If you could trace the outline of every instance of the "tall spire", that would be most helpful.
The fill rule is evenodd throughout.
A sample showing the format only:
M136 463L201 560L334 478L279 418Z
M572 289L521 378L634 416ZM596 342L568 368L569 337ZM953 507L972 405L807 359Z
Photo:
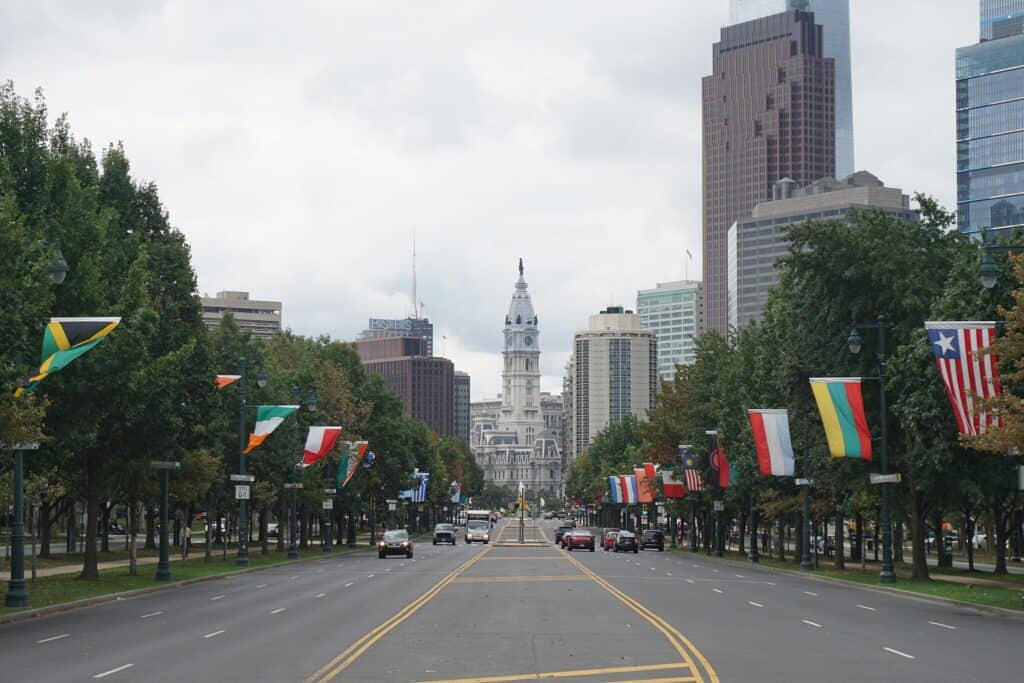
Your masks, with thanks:
M521 279L523 278L524 274L523 260L520 256L519 261L519 274Z

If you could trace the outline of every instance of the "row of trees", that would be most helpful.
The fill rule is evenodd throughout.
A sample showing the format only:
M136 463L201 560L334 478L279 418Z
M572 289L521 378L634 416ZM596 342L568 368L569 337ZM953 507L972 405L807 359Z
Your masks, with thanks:
M149 465L152 460L181 460L183 471L172 476L172 496L181 509L233 509L228 475L236 470L238 457L238 388L215 389L214 374L235 372L237 359L247 359L250 369L263 364L270 381L265 389L249 388L249 405L294 403L293 389L316 396L316 409L289 420L248 459L255 475L254 504L264 523L271 513L282 514L283 483L308 478L307 497L317 496L326 463L300 472L295 469L309 424L341 424L345 439L367 439L378 457L374 466L359 473L345 492L364 507L370 501L394 496L412 485L412 469L431 472L430 501L447 501L450 481L458 481L467 495L483 490L482 473L465 445L452 438L437 438L419 422L404 415L400 398L386 390L379 377L366 377L352 345L325 338L308 339L285 332L264 343L241 332L229 317L215 333L205 330L187 241L171 224L155 185L134 180L123 147L111 144L97 160L88 141L74 138L64 116L51 125L42 94L26 100L8 83L0 85L0 287L11 295L0 299L0 371L8 389L0 393L0 471L10 471L10 445L40 440L44 447L29 458L27 491L38 506L43 555L49 553L50 522L74 501L84 501L88 517L83 578L98 579L97 538L115 504L127 505L130 523L157 500L158 478ZM15 399L10 393L36 360L43 326L50 316L120 315L123 323L97 349L75 362L71 369L47 378L36 391ZM51 285L48 269L57 239L71 269L62 286Z
M925 320L1006 320L1005 333L995 347L1006 388L1016 389L1024 375L1024 260L1015 257L1018 270L1014 279L1007 263L995 289L983 290L978 275L983 247L952 228L954 218L928 197L916 196L922 220L908 221L877 211L854 214L852 221L812 221L789 228L790 252L780 261L781 281L770 291L763 320L723 337L712 331L696 340L696 363L680 367L673 381L662 383L655 407L644 421L624 420L607 428L572 466L568 480L569 493L592 501L607 488L603 476L625 473L637 462L652 461L671 466L677 463L677 444L705 444L705 430L716 429L739 476L731 488L718 495L742 527L753 499L769 517L799 516L799 496L791 478L760 478L746 410L750 408L787 408L799 475L811 477L815 516L877 519L878 489L868 483L868 466L860 461L831 460L808 379L817 376L879 376L875 332L862 328L865 352L854 356L846 343L853 323L873 321L881 315L892 325L884 365L889 411L889 469L903 474L894 494L894 529L909 528L913 542L914 578L927 578L926 526L939 530L950 515L985 519L996 533L997 572L1005 572L1004 544L1011 529L1013 508L1020 506L1015 458L1007 450L1020 445L1021 407L1015 390L1001 402L1005 426L998 434L974 441L960 440L924 328ZM869 422L876 437L880 423L876 382L864 384ZM709 475L708 458L703 458L705 476Z

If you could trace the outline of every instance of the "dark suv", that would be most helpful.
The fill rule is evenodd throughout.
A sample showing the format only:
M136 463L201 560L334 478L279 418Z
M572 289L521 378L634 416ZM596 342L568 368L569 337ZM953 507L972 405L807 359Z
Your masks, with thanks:
M613 549L614 552L627 552L631 551L637 554L638 550L638 546L636 537L632 532L626 531L620 531L617 535Z
M456 542L456 536L454 527L452 524L444 523L440 523L435 525L433 537L433 545L437 545L439 543L449 543L455 546Z
M379 541L378 548L378 554L380 559L384 559L387 555L404 555L408 558L413 558L413 546L408 534L403 528L396 530L389 530L385 532L383 538Z
M664 536L663 532L659 530L650 529L644 531L639 545L641 549L645 550L649 548L655 548L659 551L664 551Z

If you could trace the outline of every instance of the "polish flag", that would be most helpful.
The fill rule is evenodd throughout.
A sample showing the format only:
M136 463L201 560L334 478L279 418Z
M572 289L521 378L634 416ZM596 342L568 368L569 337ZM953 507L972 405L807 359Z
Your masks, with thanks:
M683 482L676 479L674 471L669 469L661 469L664 494L666 498L685 498L686 492Z
M795 470L794 457L789 428L788 415L786 409L753 409L747 411L752 428L760 472L761 476L794 476Z
M324 457L333 448L341 434L342 426L310 426L303 457L302 467L308 467Z

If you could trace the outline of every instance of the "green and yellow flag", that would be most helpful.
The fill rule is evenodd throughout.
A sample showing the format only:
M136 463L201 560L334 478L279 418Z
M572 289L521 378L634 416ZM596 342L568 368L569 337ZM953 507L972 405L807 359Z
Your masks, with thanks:
M79 318L52 318L44 331L39 368L27 377L26 385L15 390L15 396L34 390L38 383L50 375L63 369L74 360L88 351L105 338L121 321L121 317L83 317Z

